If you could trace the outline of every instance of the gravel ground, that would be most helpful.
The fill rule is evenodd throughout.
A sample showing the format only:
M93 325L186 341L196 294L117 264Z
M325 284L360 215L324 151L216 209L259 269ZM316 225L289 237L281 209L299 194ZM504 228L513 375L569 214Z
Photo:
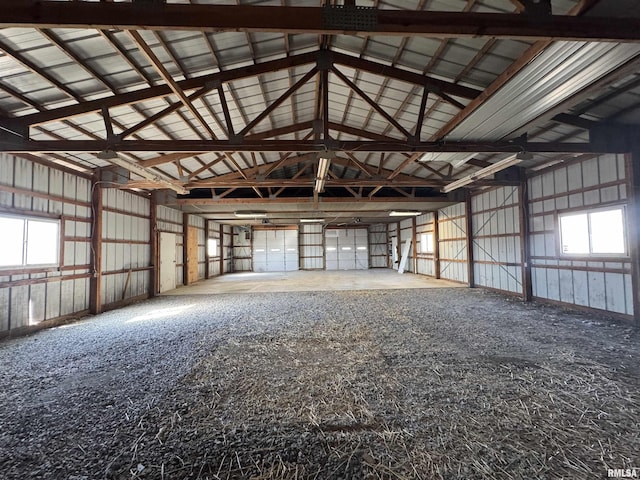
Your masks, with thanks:
M640 331L596 317L534 304L480 290L411 290L162 297L65 326L0 343L0 479L223 479L227 478L280 479L424 478L461 479L606 478L606 469L640 466Z

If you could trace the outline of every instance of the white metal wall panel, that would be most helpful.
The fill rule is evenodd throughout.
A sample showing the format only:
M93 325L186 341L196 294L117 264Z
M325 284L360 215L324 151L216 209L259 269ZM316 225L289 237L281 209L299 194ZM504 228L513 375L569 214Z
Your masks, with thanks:
M471 200L473 233L472 231L474 268L474 281L476 285L516 293L523 293L522 279L521 238L519 192L518 186L504 186L488 190L473 196Z
M433 276L435 275L435 268L434 253L425 253L423 246L421 243L421 234L429 233L433 235L434 231L434 226L433 222L435 217L433 213L426 213L416 217L416 243L415 247L416 253L416 273L424 275Z
M223 268L223 273L229 273L234 271L233 254L234 226L229 225L223 225L222 232L223 230L223 235L221 243L222 244Z
M232 241L233 248L228 253L229 262L232 266L230 271L240 272L247 271L252 271L252 230L247 227L233 227L233 234Z
M107 188L102 191L103 204L102 231L102 270L101 295L103 305L107 306L114 303L148 294L149 288L151 257L150 234L150 202L148 198L118 189Z
M369 227L369 256L371 268L389 268L388 248L387 229L387 224L379 224L377 225L373 225Z
M223 248L221 242L221 224L214 222L208 222L208 226L207 239L216 239L216 252L207 252L209 265L209 276L212 277L221 275L221 264L220 260Z
M465 203L460 203L438 210L438 238L440 258L440 277L442 278L464 283L468 283L468 271L467 252Z
M91 210L89 202L91 186L90 178L66 172L5 153L0 153L0 207L9 213L13 209L21 209L15 213L60 220L62 256L60 264L65 270L46 272L31 270L19 275L0 273L3 286L0 290L0 331L32 326L44 321L87 311L89 306L90 250ZM2 189L3 185L13 190Z
M411 243L409 254L404 270L406 272L415 273L415 264L416 256L415 243L413 237L413 218L407 218L400 221L400 251L404 252L406 242L410 241Z
M300 269L305 270L322 270L324 267L324 262L323 225L319 224L304 224L300 226Z
M602 205L627 205L627 184L624 155L609 154L557 167L531 177L527 184L529 191L530 241L532 272L532 285L534 297L629 315L634 315L631 288L631 265L629 257L624 256L595 259L563 255L559 247L558 214L573 211L579 212Z

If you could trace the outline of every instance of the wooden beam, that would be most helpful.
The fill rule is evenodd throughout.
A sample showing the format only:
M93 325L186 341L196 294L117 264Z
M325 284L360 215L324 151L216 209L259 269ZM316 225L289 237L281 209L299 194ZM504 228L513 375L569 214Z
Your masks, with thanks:
M495 79L478 97L474 99L462 110L453 118L448 122L435 134L431 136L430 140L438 140L443 138L470 116L478 107L484 103L507 83L519 72L525 67L537 56L552 44L552 38L539 40L532 45L514 62ZM572 8L568 16L562 18L571 19L575 21L585 21L584 17L577 17L586 11L593 5L588 2L581 2ZM526 20L528 16L517 15L512 15ZM550 19L558 18L551 15ZM531 24L539 23L536 21Z
M176 153L171 153L160 155L154 158L139 161L138 163L143 167L147 168L168 163L198 155L205 152L174 152Z
M27 125L35 125L52 121L56 121L101 110L102 106L111 107L132 104L155 98L162 97L173 94L173 90L167 85L158 85L147 88L89 101L83 101L77 104L19 117L20 121ZM177 86L183 91L205 88L209 89L218 82L228 82L316 62L318 52L311 52L239 68L227 70L213 74L201 76L176 82Z
M55 152L65 153L74 152L97 152L110 149L119 152L235 152L261 152L272 151L287 152L317 152L325 150L325 145L313 140L266 140L254 141L246 139L242 141L228 140L118 140L113 141L99 140L11 140L0 141L0 151L16 153ZM411 163L424 152L455 153L517 153L523 151L534 153L625 153L624 149L602 152L595 150L591 144L580 142L531 142L527 143L499 142L420 142L410 143L399 141L386 143L374 141L333 141L331 146L334 151L409 153L414 153L405 163Z
M143 3L117 2L62 2L43 0L3 0L0 7L0 27L35 28L63 28L141 30L180 30L214 32L232 31L341 35L345 33L343 26L326 19L325 9L321 7L302 7L242 5L156 4L151 8ZM615 18L579 18L555 15L545 18L532 19L525 15L513 14L473 13L370 9L358 13L369 17L369 26L352 28L349 33L363 35L421 36L435 38L488 37L518 39L544 39L623 42L640 40L639 20L631 17Z
M317 69L314 67L306 74L269 106L260 114L239 132L239 136L244 136L281 104L306 83L317 73Z
M350 88L360 96L364 100L376 111L407 138L411 138L412 134L401 125L389 114L364 92L341 72L337 68L332 68L331 71L337 76Z
M208 132L211 138L215 139L216 135L202 115L165 67L137 30L129 30L129 35L138 46L144 55L171 89L180 99L184 105L198 121L204 130Z
M483 92L479 90L438 79L425 75L383 64L336 52L329 52L332 63L348 66L354 69L364 71L384 77L389 78L416 85L426 87L429 91L438 95L444 93L467 99L473 99L478 97Z

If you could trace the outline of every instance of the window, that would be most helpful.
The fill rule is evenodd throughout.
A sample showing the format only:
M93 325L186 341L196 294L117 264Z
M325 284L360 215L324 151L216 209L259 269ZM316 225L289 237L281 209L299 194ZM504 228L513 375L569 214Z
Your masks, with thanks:
M60 224L59 220L49 220L25 217L0 216L0 255L0 267L11 267L57 265L59 261Z
M420 236L420 253L429 254L434 253L433 238L433 233L421 233Z
M624 210L621 206L617 208L559 215L560 225L562 254L593 255L627 254L624 227Z
M213 238L209 238L207 241L207 254L209 257L213 257L218 256L217 249L217 239Z

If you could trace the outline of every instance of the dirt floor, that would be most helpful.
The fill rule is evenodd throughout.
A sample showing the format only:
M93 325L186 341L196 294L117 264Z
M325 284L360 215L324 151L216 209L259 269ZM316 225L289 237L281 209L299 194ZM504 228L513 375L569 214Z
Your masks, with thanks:
M0 343L0 478L95 479L350 479L371 478L408 479L607 479L607 469L640 466L640 331L599 318L546 306L523 304L519 300L480 290L456 289L396 290L165 296L77 323Z

